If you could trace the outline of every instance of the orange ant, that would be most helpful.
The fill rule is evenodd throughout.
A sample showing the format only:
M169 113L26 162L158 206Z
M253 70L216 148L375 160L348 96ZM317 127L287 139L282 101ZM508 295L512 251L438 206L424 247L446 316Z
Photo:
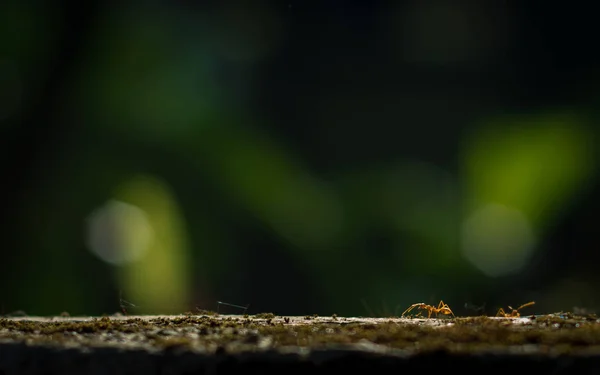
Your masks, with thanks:
M402 318L407 313L416 308L419 310L428 310L428 317L429 319L434 312L436 316L440 313L446 315L451 315L455 317L452 311L447 304L446 304L441 300L437 308L433 306L422 303L416 303L412 305L402 313Z
M508 306L511 311L510 313L506 313L503 308L499 309L497 314L495 315L498 316L507 318L514 317L520 317L519 309L520 311L521 309L535 304L535 302L531 301L520 306L519 308L515 309L510 306Z

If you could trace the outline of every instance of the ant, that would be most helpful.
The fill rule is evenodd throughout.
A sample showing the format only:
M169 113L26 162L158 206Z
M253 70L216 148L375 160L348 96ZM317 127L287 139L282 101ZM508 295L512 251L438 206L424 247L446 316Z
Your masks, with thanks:
M497 314L495 315L498 316L507 318L514 317L520 317L519 309L520 311L521 309L535 304L535 302L531 301L520 306L519 308L515 309L510 306L508 306L511 311L510 313L506 313L503 308L499 309Z
M414 308L418 308L418 310L428 310L428 317L429 319L434 312L436 316L440 313L446 315L451 315L455 317L452 311L447 304L446 304L441 300L437 308L433 306L422 303L416 303L412 305L402 313L402 318L407 313L414 309Z

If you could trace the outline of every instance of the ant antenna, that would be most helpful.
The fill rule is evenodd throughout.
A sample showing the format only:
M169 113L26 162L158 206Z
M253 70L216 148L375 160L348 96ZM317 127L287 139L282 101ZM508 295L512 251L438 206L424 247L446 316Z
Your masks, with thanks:
M243 306L232 304L220 301L217 301L217 313L219 313L220 304L221 305L223 305L232 307L240 309L244 310L243 311L243 315L245 315L248 308L249 308L250 304Z
M122 298L122 291L119 291L119 305L124 315L128 315L127 308L130 307L134 308L138 307L138 306Z
M373 311L370 307L367 302L364 298L361 298L360 301L367 313L370 317L375 317L375 315Z

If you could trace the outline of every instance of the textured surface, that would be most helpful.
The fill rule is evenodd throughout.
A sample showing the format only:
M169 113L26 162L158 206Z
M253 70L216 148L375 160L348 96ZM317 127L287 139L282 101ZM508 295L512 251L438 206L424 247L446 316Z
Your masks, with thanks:
M559 314L508 319L479 317L475 318L433 319L308 317L276 317L271 314L260 314L255 316L156 316L85 318L48 318L36 317L0 318L0 374L80 374L84 373L111 374L149 373L155 374L240 373L256 372L267 373L296 372L329 373L334 370L395 371L440 371L458 367L462 373L506 373L517 370L557 373L587 372L600 367L600 324L594 316L578 317L567 314Z

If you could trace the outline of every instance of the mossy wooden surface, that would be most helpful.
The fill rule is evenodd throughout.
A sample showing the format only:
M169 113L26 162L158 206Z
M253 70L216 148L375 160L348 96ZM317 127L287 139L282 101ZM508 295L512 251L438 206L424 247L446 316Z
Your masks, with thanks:
M246 371L252 368L292 371L301 369L313 371L360 367L383 370L404 369L409 370L433 368L443 365L462 365L462 373L498 373L527 366L554 372L563 370L571 372L591 366L600 366L600 319L593 315L585 316L559 313L548 315L513 318L471 317L450 319L307 317L282 317L271 314L261 314L252 316L212 315L79 317L24 317L0 318L0 374L35 373L36 366L42 366L49 373L83 371L83 366L92 367L99 372L126 373L148 366L173 373L193 373L219 369L223 371ZM107 356L111 361L99 361Z

